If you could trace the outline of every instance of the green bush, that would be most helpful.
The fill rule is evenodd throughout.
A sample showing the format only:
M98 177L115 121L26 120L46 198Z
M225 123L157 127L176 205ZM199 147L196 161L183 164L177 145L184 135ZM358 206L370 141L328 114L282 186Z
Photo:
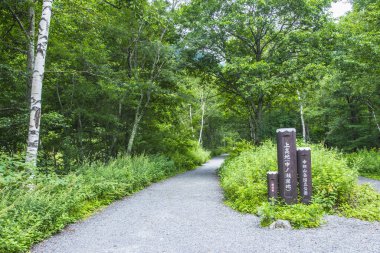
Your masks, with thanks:
M246 151L254 150L255 147L252 144L252 143L246 140L239 140L237 141L231 138L226 138L226 146L224 147L219 148L213 152L216 154L228 153L230 158L236 157L237 156L243 152Z
M251 151L247 151L234 158L229 159L224 165L220 171L221 183L225 193L226 203L238 211L261 215L261 225L266 226L277 219L288 219L295 228L310 227L316 227L323 223L323 215L327 213L344 215L348 217L354 217L367 220L380 220L379 198L380 194L368 186L357 186L357 171L349 168L343 154L333 150L328 150L320 145L311 145L312 151L313 203L310 205L299 204L295 205L285 205L279 202L275 205L269 205L267 199L266 173L269 171L277 171L277 165L276 148L274 144L269 141Z
M210 158L210 152L205 150L195 141L187 141L186 146L181 147L177 147L177 149L176 150L169 153L169 157L175 162L176 166L180 167L181 168L192 168L205 162Z
M31 245L62 229L66 225L84 217L98 208L115 200L139 190L154 182L175 174L179 172L173 161L161 156L150 156L120 157L111 161L107 164L96 163L84 165L76 171L64 176L53 174L47 175L37 172L32 179L26 167L19 161L1 157L0 177L0 252L26 252Z
M351 167L355 167L359 171L360 175L380 180L380 149L376 149L366 150L365 149L349 154L347 154L347 159L350 166Z

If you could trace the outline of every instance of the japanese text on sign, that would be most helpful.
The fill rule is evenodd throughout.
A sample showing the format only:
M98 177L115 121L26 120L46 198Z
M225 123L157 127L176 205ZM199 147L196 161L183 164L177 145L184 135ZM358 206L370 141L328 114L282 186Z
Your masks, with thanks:
M291 191L292 189L291 180L292 176L290 172L290 166L291 162L290 155L290 144L287 142L285 142L284 149L284 153L283 160L285 167L285 190L287 191Z

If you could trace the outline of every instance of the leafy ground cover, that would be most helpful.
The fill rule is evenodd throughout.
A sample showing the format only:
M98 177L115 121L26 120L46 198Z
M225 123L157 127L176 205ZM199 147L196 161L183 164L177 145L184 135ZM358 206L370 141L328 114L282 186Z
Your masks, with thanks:
M0 164L0 252L25 252L35 243L62 229L66 225L89 215L99 208L115 200L131 194L155 182L184 171L184 165L180 166L171 160L163 156L151 156L143 155L132 157L126 156L115 159L106 164L99 163L87 164L64 176L60 176L54 173L47 174L36 171L35 176L31 178L27 166L21 162L3 155ZM187 165L192 158L192 165L204 162L208 157L208 153L203 151L199 154L194 154L195 150L190 157L183 158ZM180 162L180 157L175 158Z
M327 214L335 214L347 217L352 217L370 221L380 221L380 194L369 185L357 185L358 172L354 169L349 167L344 155L335 150L327 149L320 145L310 145L312 149L313 199L310 205L299 204L291 205L286 205L279 201L274 205L268 204L267 197L266 175L267 171L277 171L276 146L269 141L260 146L243 152L239 155L228 160L220 170L221 184L224 190L227 204L238 211L260 215L262 226L267 226L277 219L288 219L294 228L306 228L317 227L324 223L323 216Z
M356 167L360 175L371 178L375 179L380 180L380 149L374 149L376 148L370 150L366 150L364 149L353 153L348 154L347 157L348 162L351 167Z

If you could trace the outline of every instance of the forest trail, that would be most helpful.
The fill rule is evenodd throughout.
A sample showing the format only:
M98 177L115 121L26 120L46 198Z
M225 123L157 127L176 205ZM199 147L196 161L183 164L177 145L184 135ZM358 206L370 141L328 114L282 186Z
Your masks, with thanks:
M121 253L134 252L171 252L175 253L212 252L349 252L380 252L380 222L373 223L333 216L326 217L327 224L318 229L296 230L272 230L259 228L259 220L256 216L238 213L223 204L223 194L219 184L216 172L223 162L224 157L216 157L196 170L185 173L155 184L139 192L132 196L116 202L84 221L69 226L60 233L37 245L31 251L35 253L61 252L74 253L117 252Z

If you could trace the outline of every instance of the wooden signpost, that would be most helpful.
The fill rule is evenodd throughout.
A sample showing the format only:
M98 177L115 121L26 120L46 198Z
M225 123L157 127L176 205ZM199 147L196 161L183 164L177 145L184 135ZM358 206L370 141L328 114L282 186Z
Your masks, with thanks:
M294 204L298 202L298 192L297 181L301 198L301 203L310 204L312 196L312 184L311 161L311 149L307 147L296 148L296 130L293 128L282 128L277 130L277 148L278 168L278 172L267 172L268 201L272 202L280 196L283 201L287 204Z
M280 197L284 200L286 204L293 204L297 203L297 166L296 143L296 130L293 128L283 128L277 130L277 150L278 164L279 186L279 193Z

